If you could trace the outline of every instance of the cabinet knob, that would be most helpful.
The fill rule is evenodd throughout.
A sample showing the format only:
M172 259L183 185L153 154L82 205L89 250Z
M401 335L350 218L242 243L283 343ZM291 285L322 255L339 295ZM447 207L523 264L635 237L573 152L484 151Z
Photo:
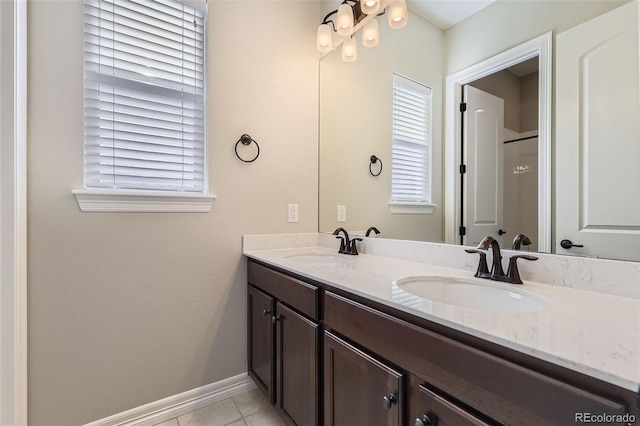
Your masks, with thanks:
M273 325L274 324L281 319L281 316L279 315L277 316L273 316L271 317L272 321Z
M415 419L415 421L414 426L431 426L434 424L433 423L427 414Z
M271 313L271 310L269 309L263 309L263 315L266 316Z
M383 406L385 410L389 410L392 406L393 404L397 403L397 399L395 395L392 393L383 397Z

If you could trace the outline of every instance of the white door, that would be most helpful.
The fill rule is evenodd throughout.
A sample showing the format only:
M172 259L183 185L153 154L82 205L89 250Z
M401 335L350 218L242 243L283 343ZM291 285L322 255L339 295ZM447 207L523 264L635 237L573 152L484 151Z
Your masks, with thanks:
M556 216L555 253L640 261L640 111L639 2L636 0L590 21L558 35L556 39L556 189ZM567 241L584 247L568 247Z
M494 236L503 247L501 234L503 213L503 149L504 103L502 99L484 92L466 84L463 89L464 101L466 105L464 116L463 147L464 156L463 161L466 166L466 172L463 179L463 208L464 224L466 231L462 244L475 246L487 235Z

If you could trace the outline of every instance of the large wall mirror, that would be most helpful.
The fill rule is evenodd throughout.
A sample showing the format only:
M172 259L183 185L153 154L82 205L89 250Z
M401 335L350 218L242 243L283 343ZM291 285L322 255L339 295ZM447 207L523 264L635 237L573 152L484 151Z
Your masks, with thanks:
M526 0L517 2L499 0L453 26L437 26L411 9L406 27L393 31L381 19L379 46L369 49L359 44L357 62L343 62L338 48L320 60L319 232L331 232L339 226L358 234L373 226L381 231L377 237L473 245L476 240L460 238L458 224L483 223L482 212L488 212L495 229L485 232L500 237L507 248L516 233L526 233L534 241L525 249L546 251L554 253L640 261L640 77L638 51L638 1L539 2ZM468 134L463 145L464 119L456 117L454 142L451 133L448 78L550 32L554 48L549 79L553 81L548 102L548 151L541 160L538 150L539 110L539 58L532 57L456 88L456 97L476 91L501 100L502 124L493 137L500 141L500 156L490 155L482 144L461 148L473 142ZM429 159L430 209L396 209L390 204L392 187L392 128L394 74L430 88L431 108L427 116L431 134ZM488 193L476 190L471 194L466 177L455 176L458 162L476 148L478 165L472 174L480 182L491 182ZM623 24L632 29L620 37L603 32L593 46L584 46L585 34L596 34L603 25L613 31ZM540 169L549 171L542 185L548 185L548 214L539 214ZM488 109L481 106L476 112L481 122L471 122L475 129L482 128ZM626 113L610 101L624 94ZM465 204L478 210L467 220ZM588 25L596 19L604 21L595 28ZM603 96L598 105L588 101ZM372 165L372 156L379 160Z

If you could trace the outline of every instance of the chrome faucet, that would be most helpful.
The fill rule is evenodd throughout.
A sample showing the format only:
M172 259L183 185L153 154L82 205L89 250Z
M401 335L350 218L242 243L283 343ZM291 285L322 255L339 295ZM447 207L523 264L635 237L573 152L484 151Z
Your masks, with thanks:
M520 233L515 236L515 237L512 244L512 250L520 250L521 246L522 245L527 246L532 244L531 240L524 234Z

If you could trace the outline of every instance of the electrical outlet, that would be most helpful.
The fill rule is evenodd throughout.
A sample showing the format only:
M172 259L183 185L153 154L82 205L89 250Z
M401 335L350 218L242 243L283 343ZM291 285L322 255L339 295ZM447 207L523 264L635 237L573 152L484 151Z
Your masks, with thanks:
M337 205L337 222L346 222L346 205Z
M299 208L298 204L288 204L288 222L292 223L297 222L299 222Z

